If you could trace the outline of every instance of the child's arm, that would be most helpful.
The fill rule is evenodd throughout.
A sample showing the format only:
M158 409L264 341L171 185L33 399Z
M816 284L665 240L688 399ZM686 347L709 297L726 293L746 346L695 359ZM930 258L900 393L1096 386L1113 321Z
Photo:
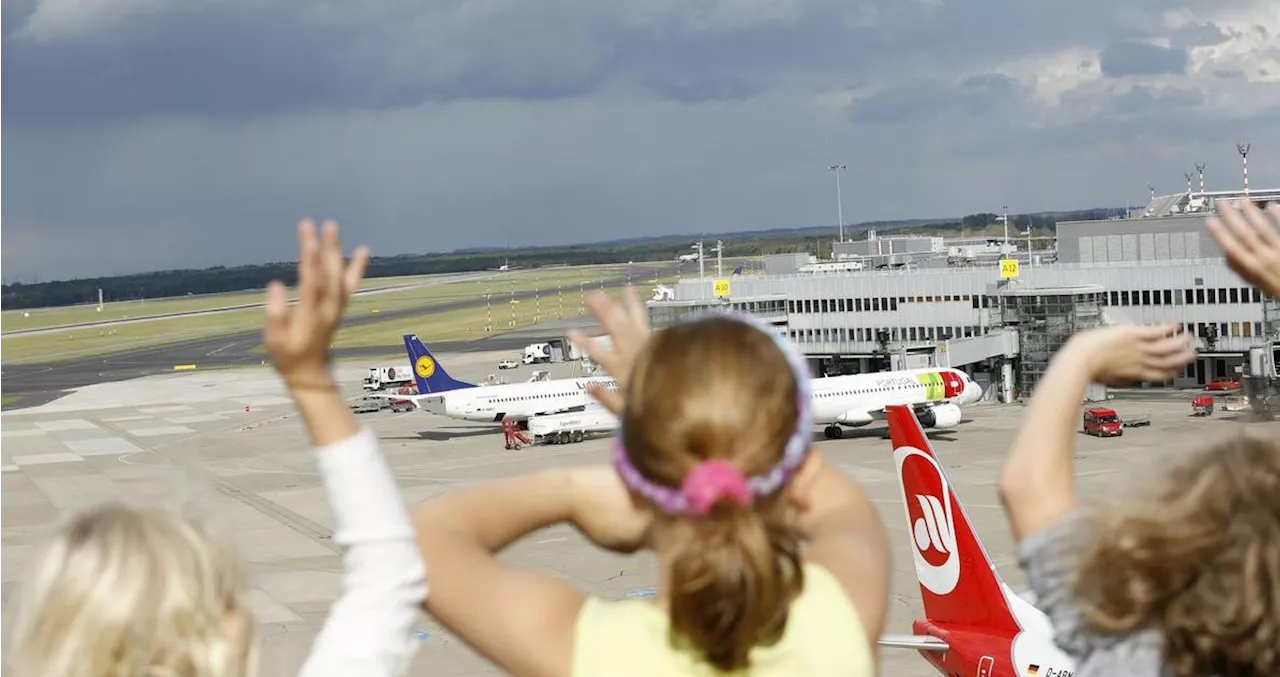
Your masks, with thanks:
M1019 432L1010 448L1000 480L1000 492L1015 539L1019 541L1063 517L1075 507L1073 456L1076 423L1087 386L1092 382L1112 384L1144 381L1163 382L1196 357L1176 324L1154 326L1120 325L1087 331L1073 336L1055 356L1032 397Z
M517 568L498 559L498 553L530 532L566 521L574 524L599 546L626 551L636 549L646 536L650 520L647 512L636 508L621 480L609 466L587 468L555 469L468 487L442 495L419 506L413 515L420 546L432 578L432 591L426 609L478 653L512 674L531 676L569 675L572 660L575 623L585 599L582 593L559 578Z

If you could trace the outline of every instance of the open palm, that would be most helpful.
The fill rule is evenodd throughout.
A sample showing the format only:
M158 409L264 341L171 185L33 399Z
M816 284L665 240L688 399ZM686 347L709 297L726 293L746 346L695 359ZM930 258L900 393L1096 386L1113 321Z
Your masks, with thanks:
M605 346L593 340L580 330L574 330L569 333L570 340L618 382L618 391L613 391L600 386L593 386L588 390L603 406L616 415L621 415L624 399L622 393L631 373L636 357L651 335L651 331L647 309L633 287L626 287L623 294L623 303L619 304L602 292L595 292L587 301L588 307L611 339L612 346Z

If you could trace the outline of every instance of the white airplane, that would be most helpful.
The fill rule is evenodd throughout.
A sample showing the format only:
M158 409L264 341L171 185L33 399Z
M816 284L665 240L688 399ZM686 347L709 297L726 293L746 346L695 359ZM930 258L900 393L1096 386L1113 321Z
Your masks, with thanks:
M496 268L489 269L489 271L494 272L507 272L521 269L521 266L510 266L509 259L504 259L504 263L500 266Z
M843 426L860 427L885 418L886 407L901 405L910 407L925 427L943 429L956 427L961 419L960 406L978 402L982 394L982 388L961 370L943 369L920 369L813 379L810 394L816 422L827 424L824 433L828 439L837 439L843 436ZM616 429L617 421L611 417L597 416L591 430L601 432ZM540 421L540 429L559 425L562 416L544 420L539 416L529 423L533 429L533 421Z
M595 405L595 399L586 391L589 384L598 383L615 390L617 386L615 379L604 377L532 381L521 383L483 386L454 379L414 334L403 335L418 391L417 395L388 395L384 397L401 400L408 399L420 408L435 414L468 421L501 422L509 418L525 424L531 416L583 410Z
M843 426L860 427L885 418L885 407L892 405L910 405L924 427L943 429L956 427L961 419L960 406L979 402L983 389L964 372L949 368L929 368L812 379L811 387L815 421L826 424L824 434L830 440L843 436Z

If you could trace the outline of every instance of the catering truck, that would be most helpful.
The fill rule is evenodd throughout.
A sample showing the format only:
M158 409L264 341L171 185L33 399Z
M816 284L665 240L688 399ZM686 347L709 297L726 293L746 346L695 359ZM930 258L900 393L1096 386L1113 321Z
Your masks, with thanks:
M584 411L534 416L528 419L528 431L532 436L535 443L552 444L563 444L580 442L587 438L616 431L618 427L617 417L605 409L589 409Z

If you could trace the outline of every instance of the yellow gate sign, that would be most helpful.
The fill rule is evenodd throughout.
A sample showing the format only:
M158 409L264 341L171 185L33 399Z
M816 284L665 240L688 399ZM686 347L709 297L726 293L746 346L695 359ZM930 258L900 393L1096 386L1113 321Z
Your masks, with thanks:
M716 279L714 282L714 295L718 298L724 298L730 295L730 279Z
M1002 279L1018 278L1020 269L1019 261L1015 259L1002 259L1000 262L1000 275Z

